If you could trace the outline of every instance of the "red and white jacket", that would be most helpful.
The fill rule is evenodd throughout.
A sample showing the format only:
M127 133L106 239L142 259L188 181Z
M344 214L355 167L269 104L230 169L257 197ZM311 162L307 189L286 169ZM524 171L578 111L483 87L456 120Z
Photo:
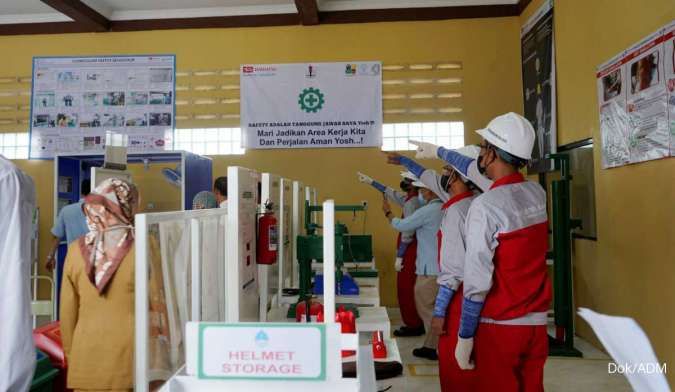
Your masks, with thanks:
M546 258L548 247L548 229L546 205L546 194L539 184L525 180L519 172L495 181L490 190L475 198L469 210L466 221L466 254L464 276L464 298L485 303L480 317L482 322L496 322L512 320L514 324L544 324L551 299L551 284L547 273Z
M476 197L473 192L468 191L454 196L444 203L442 209L443 217L438 235L439 245L439 263L440 271L437 282L440 285L446 286L456 292L463 280L464 273L465 251L465 221L472 202Z

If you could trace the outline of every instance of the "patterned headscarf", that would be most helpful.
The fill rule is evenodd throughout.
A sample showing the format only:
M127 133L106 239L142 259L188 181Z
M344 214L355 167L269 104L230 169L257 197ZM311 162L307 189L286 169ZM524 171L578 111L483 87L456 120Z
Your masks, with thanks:
M192 208L195 209L206 209L217 208L218 204L214 193L209 191L202 191L197 193L193 199L193 203Z
M83 210L86 217L89 233L80 239L80 248L86 264L86 272L89 279L101 295L117 270L121 262L130 250L134 240L134 216L138 210L139 198L137 188L132 184L120 179L113 178L105 180L98 186L84 199ZM114 246L108 245L111 240Z

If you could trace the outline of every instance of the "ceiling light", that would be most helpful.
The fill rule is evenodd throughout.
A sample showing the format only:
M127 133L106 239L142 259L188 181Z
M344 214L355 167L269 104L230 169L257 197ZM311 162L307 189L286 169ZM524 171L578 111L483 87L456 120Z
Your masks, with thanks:
M405 99L407 95L403 94L384 94L382 97L387 100Z
M391 80L383 80L382 83L384 85L398 85L405 84L405 81L403 80L397 80L393 79Z
M384 112L384 114L402 114L406 113L406 109L386 109L382 112Z
M222 85L221 88L223 90L236 90L240 89L240 86L238 85Z

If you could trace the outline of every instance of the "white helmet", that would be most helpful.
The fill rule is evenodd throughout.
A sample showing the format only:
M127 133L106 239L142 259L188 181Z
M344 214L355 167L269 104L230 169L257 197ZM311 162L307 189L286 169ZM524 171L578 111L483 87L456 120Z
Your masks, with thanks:
M420 188L424 188L429 189L429 187L419 180L412 182L413 187L414 186Z
M418 177L411 172L409 171L401 171L401 176L406 179L413 181L419 181Z
M490 121L487 127L476 131L480 135L491 144L508 153L522 159L530 160L535 138L535 132L530 122L522 116L512 112L499 116Z

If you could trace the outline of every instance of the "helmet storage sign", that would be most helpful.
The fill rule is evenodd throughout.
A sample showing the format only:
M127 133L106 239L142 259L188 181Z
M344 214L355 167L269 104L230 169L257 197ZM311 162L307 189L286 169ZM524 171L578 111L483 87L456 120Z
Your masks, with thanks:
M251 149L364 147L380 147L382 143L382 74L380 62L352 62L348 63L306 63L290 64L242 65L240 71L241 103L241 126L243 134L243 147Z

